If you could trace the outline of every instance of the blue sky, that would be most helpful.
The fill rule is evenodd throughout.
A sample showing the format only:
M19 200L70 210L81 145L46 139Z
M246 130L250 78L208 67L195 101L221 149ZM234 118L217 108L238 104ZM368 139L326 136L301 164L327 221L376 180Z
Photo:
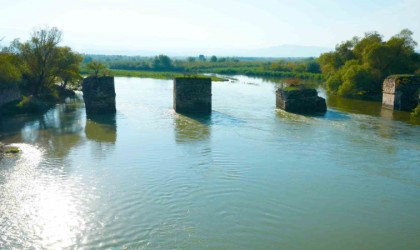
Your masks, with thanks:
M367 31L377 31L388 38L404 28L413 30L415 40L420 42L420 23L418 15L420 8L420 0L375 0L367 1L357 0L347 1L319 0L315 1L293 0L171 0L119 0L12 0L0 0L2 11L0 18L0 38L4 37L2 45L15 38L27 39L35 27L55 26L63 31L63 44L69 45L81 52L88 52L92 50L145 50L162 51L193 48L254 49L287 44L333 48L339 42L349 39L355 35L361 36Z

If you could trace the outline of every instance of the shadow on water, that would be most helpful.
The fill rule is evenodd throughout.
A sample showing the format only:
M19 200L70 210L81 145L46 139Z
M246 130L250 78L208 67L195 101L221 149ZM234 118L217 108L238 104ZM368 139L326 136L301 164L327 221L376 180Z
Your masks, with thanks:
M87 115L85 130L86 138L93 141L101 143L108 143L115 144L117 137L117 131L116 114L103 114L101 115Z
M212 119L212 114L185 114L177 113L175 116L175 137L177 143L184 143L194 141L203 141L208 139L210 135L210 127Z
M350 116L345 114L346 113L339 112L334 110L328 109L325 115L321 117L327 120L349 120L350 118Z
M243 120L231 115L217 111L212 111L211 122L212 125L217 125L236 126L241 125L246 123L245 120Z
M211 111L213 112L209 114L191 113L176 113L175 120L176 142L181 143L192 141L201 141L206 140L209 138L211 131L211 126L217 125L228 126L237 126L247 123L243 120L228 114L216 111Z
M58 105L44 114L40 115L21 115L3 119L0 123L0 133L2 133L1 139L8 143L24 143L37 144L46 149L46 152L58 158L62 158L66 157L72 148L82 143L81 136L83 129L81 122L83 114L83 104L77 98L67 100L66 103Z
M329 109L327 111L325 114L314 114L294 113L288 112L280 109L276 109L276 115L277 117L282 119L283 120L285 119L296 123L308 121L310 119L315 118L329 120L336 120L334 121L343 120L347 120L351 119L349 115L347 115L344 113Z
M380 112L382 106L380 102L367 101L361 100L349 99L336 96L328 96L327 100L327 106L343 112L349 113L362 114L367 115L380 116Z
M328 96L327 101L327 106L342 112L356 114L368 115L373 116L381 117L388 120L402 121L405 122L419 125L417 121L412 120L409 112L394 110L387 109L382 107L382 103L380 102L361 100L349 99L336 96Z
M116 114L105 114L101 115L87 115L86 123L85 128L85 134L87 139L92 142L91 144L92 156L99 160L105 160L110 153L114 151L117 138L117 129Z

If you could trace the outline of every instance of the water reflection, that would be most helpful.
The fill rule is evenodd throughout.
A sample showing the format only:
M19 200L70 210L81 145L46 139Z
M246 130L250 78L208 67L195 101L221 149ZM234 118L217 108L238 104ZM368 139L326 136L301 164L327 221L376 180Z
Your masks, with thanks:
M96 142L103 143L108 143L115 144L117 137L117 133L116 114L105 114L103 115L88 115L86 120L85 133L87 138Z
M87 139L93 141L92 148L93 156L97 159L107 159L107 155L114 150L115 145L117 138L117 131L116 114L104 114L102 115L88 115L87 118L85 128L85 134Z
M79 99L75 98L76 99L68 99L64 105L58 105L53 109L43 115L33 116L21 116L11 119L5 119L1 124L0 130L7 131L5 135L5 142L12 142L21 141L33 144L37 144L45 146L46 152L52 156L58 158L62 158L66 157L72 148L82 143L81 137L81 133L83 130L82 119L83 121L83 104Z
M411 123L415 123L415 121L414 120L410 120L410 113L408 112L393 110L382 107L380 113L381 117L382 117L388 120L408 121Z
M360 100L350 99L340 97L336 96L328 96L327 101L327 105L328 107L332 107L340 111L346 112L349 113L362 114L378 116L380 115L381 108L382 106L380 102L376 102Z
M183 143L193 141L203 141L208 139L210 135L210 127L212 114L181 114L177 113L175 116L175 134L177 143Z

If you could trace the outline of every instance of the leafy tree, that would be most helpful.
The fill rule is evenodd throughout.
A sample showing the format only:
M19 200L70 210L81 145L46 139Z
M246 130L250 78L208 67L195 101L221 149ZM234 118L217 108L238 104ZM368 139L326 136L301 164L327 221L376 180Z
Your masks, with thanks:
M210 61L213 62L217 62L217 57L213 55L212 57L211 55Z
M156 69L157 70L167 70L173 68L172 60L167 56L165 55L158 55L160 56L155 56L152 63L152 68Z
M412 74L420 68L420 55L413 50L417 44L412 37L412 31L405 29L387 41L383 41L381 35L376 32L370 32L365 34L364 38L360 39L356 37L349 41L346 41L336 46L335 51L322 54L318 60L320 64L322 72L326 80L327 91L330 93L348 97L355 97L360 98L376 96L381 93L381 88L383 80L389 75L394 74Z
M7 52L0 52L0 89L5 87L9 87L17 84L21 79L22 75L20 70L18 66L18 60L15 55L12 54Z
M375 31L373 32L366 32L364 38L355 43L354 49L353 51L356 57L359 61L362 61L365 54L367 54L370 49L374 46L382 43L382 35Z
M92 61L88 63L87 63L86 67L90 70L93 71L93 76L98 77L100 72L102 72L107 69L106 65L97 61Z
M59 47L57 54L57 76L61 82L61 87L65 89L69 84L74 84L78 82L82 78L80 74L80 65L84 58L79 54L75 53L68 47Z
M371 94L369 95L377 94L377 87L374 83L374 77L371 70L367 66L357 65L359 64L354 64L349 66L345 72L342 79L343 81L342 85L339 87L338 92L339 95L347 97L361 97Z
M306 64L306 70L305 70L306 72L315 73L321 73L321 71L320 64L318 62L314 61L311 61Z
M41 91L41 90L50 88L54 83L56 76L57 61L58 45L61 40L61 31L54 27L50 29L48 28L36 30L32 33L30 40L24 43L16 41L14 45L26 69L23 73L23 77L28 81L32 94L36 97Z
M206 61L206 57L205 56L201 54L200 56L199 54L198 60L203 62Z

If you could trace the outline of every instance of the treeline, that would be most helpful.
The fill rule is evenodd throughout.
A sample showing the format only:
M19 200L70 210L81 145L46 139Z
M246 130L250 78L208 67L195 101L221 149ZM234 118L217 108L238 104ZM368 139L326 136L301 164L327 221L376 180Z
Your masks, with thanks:
M381 95L383 81L387 76L395 74L420 74L420 55L414 51L417 44L412 37L412 31L405 29L399 33L392 37L387 41L384 40L382 35L376 32L367 32L363 38L355 37L336 46L335 51L322 54L318 60L321 66L322 72L326 81L326 88L329 93L352 98L362 98L379 99Z
M41 96L50 98L58 97L58 91L78 82L81 78L80 71L80 66L83 60L82 55L78 54L68 47L59 46L62 33L56 28L46 28L33 31L28 41L21 42L17 39L13 41L10 45L2 48L0 54L0 88L5 88L18 86L21 91L24 95L37 97Z
M237 74L252 76L279 77L295 77L307 79L322 79L320 64L314 58L309 58L285 59L269 61L265 60L247 58L227 57L219 57L214 56L208 57L201 55L196 57L178 58L173 59L165 55L160 55L153 57L125 56L115 55L85 55L84 63L88 63L92 61L98 61L107 65L112 70L126 70L141 71L164 72L189 73L211 73L232 75Z

